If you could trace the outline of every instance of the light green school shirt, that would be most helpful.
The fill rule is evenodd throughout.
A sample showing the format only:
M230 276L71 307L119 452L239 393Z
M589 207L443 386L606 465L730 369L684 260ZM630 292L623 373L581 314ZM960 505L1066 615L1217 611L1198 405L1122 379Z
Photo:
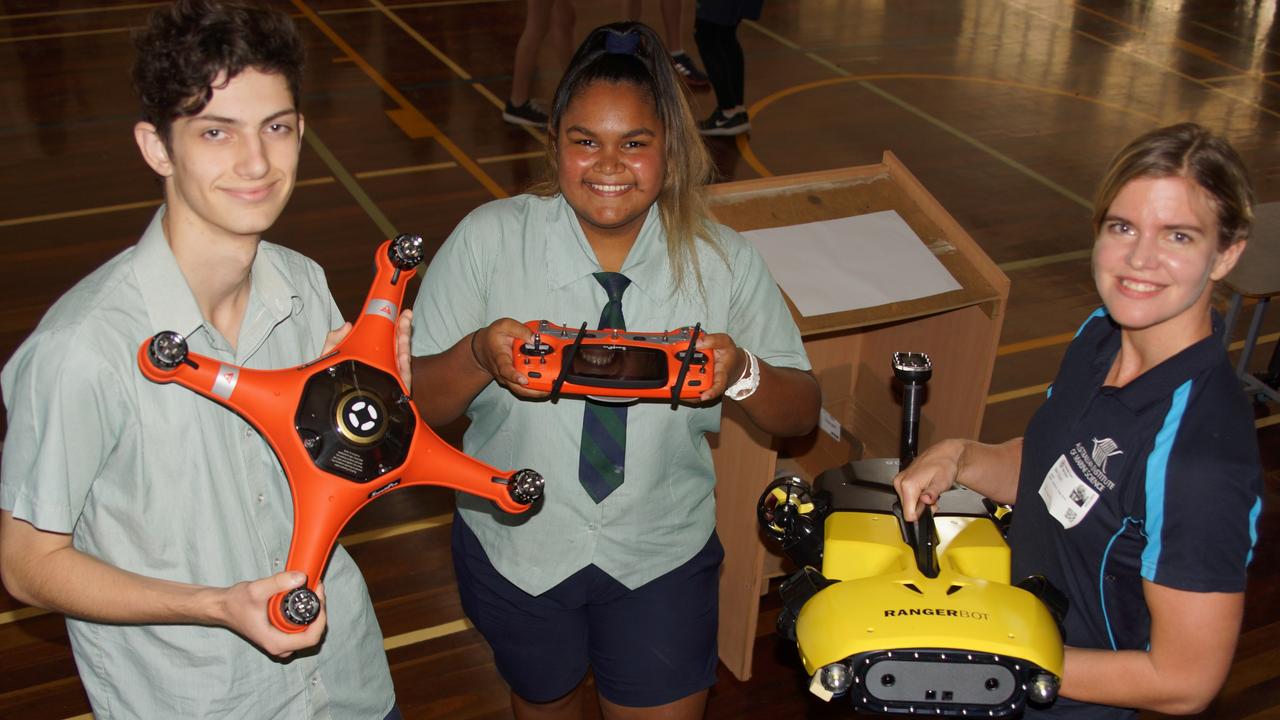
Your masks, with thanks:
M251 270L251 294L235 351L203 317L165 239L160 208L140 241L89 275L58 300L6 365L0 380L9 421L0 474L0 506L42 530L70 534L75 548L126 571L181 582L223 587L282 571L291 539L292 505L287 483L273 454L258 434L235 413L179 385L150 383L135 365L139 343L162 329L184 333L193 352L251 368L285 368L318 357L327 332L343 322L319 267L299 253L262 241ZM383 718L395 701L381 636L361 574L347 553L338 546L324 576L329 628L318 652L301 652L288 662L279 662L227 629L187 625L109 625L67 618L76 663L98 720L125 718L330 719Z
M686 563L705 543L714 529L714 469L705 433L719 430L720 406L671 408L669 402L640 402L628 410L624 484L597 505L579 485L578 470L584 400L566 395L555 402L521 400L496 383L490 383L466 410L472 422L463 440L466 452L501 469L534 468L546 478L545 498L531 514L507 515L487 501L460 493L458 510L501 574L532 595L539 595L591 563L632 589ZM541 198L525 195L488 203L463 219L426 270L415 306L412 354L429 356L446 350L467 334L501 317L595 327L608 296L591 274L601 269L573 212L562 197ZM796 325L760 255L741 235L721 225L714 226L726 259L699 242L704 296L691 278L685 290L676 289L657 206L651 209L620 271L632 280L621 301L628 331L666 331L699 323L710 333L729 333L738 344L772 365L807 370L809 366Z

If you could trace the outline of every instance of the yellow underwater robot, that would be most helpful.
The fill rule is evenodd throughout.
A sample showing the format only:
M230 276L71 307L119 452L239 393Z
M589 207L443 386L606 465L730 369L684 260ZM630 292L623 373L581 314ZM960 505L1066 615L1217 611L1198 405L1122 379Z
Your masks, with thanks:
M820 474L812 491L800 478L786 477L775 480L762 495L758 511L761 526L801 569L780 587L784 606L777 623L780 634L796 642L806 671L811 675L810 690L825 700L847 695L856 709L870 712L954 716L1005 717L1020 714L1028 703L1044 707L1056 698L1064 658L1059 619L1065 614L1065 598L1038 576L1010 585L1010 553L1003 534L1008 518L997 518L998 507L963 487L948 492L915 523L904 522L891 479L915 457L923 388L933 371L928 357L920 353L895 353L894 371L903 388L904 412L900 458L856 461Z

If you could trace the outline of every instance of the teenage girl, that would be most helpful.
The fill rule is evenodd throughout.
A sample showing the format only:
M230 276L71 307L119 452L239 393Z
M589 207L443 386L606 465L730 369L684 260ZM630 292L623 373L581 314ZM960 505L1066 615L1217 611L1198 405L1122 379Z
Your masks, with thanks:
M760 429L777 436L807 433L816 423L820 395L788 308L760 256L740 235L710 219L703 188L712 171L684 90L656 33L639 23L619 23L594 30L578 49L555 94L549 122L547 179L527 194L486 204L466 217L432 260L414 309L414 396L427 422L440 425L466 413L472 422L463 441L467 452L499 467L534 467L547 478L546 498L534 513L514 519L460 495L454 529L454 563L465 612L493 648L496 665L510 686L516 718L580 718L588 668L605 718L701 718L708 687L715 683L718 569L723 553L714 531L714 473L706 433L718 431L722 403L735 401ZM633 403L621 414L584 398L562 397L551 403L512 362L512 344L532 336L523 321L544 319L575 326L598 319L634 330L664 331L700 323L709 333L699 346L715 356L715 376L698 404Z
M1221 321L1210 312L1213 288L1234 266L1245 246L1252 218L1252 194L1241 159L1225 141L1189 122L1156 130L1136 139L1113 159L1094 207L1093 275L1104 306L1088 318L1069 347L1049 395L1022 437L997 445L950 439L933 446L895 479L908 520L957 482L1016 508L1009 536L1015 578L1041 574L1068 596L1065 669L1059 699L1046 715L1125 719L1142 708L1168 714L1199 713L1215 697L1228 672L1240 627L1248 563L1255 538L1263 480L1251 411L1223 349Z

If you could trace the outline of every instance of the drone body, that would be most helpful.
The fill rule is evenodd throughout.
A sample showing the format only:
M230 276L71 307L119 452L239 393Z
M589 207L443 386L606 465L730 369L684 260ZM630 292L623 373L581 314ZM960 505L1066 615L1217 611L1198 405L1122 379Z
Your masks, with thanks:
M357 322L339 345L320 359L294 368L267 370L242 368L187 352L185 340L175 332L162 332L141 344L137 359L143 375L158 383L175 382L237 412L263 435L279 460L290 483L294 513L294 527L286 569L304 572L306 585L276 596L269 601L268 616L275 627L286 632L300 632L317 617L321 605L315 590L340 531L361 507L391 490L414 485L440 485L490 499L508 513L524 512L542 495L543 479L531 469L505 473L466 455L444 442L422 421L397 371L395 347L396 324L406 285L422 258L422 239L405 234L382 244L376 255L377 274Z

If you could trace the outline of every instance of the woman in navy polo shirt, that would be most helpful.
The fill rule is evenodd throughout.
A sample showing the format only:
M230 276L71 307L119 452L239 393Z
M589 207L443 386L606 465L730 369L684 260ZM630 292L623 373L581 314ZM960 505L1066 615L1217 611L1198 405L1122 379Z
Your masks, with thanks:
M1043 575L1068 596L1070 607L1064 622L1066 657L1060 698L1052 707L1027 713L1096 718L1131 717L1141 708L1175 715L1202 711L1222 687L1233 655L1243 612L1246 571L1256 536L1262 477L1252 414L1222 345L1220 320L1210 312L1213 286L1234 267L1247 241L1252 215L1252 192L1241 160L1228 143L1198 125L1187 123L1151 131L1132 142L1113 159L1095 203L1092 272L1104 305L1085 321L1067 351L1048 398L1020 438L996 445L950 439L933 446L895 480L909 519L957 482L1016 508L1009 538L1013 553L1013 576Z

